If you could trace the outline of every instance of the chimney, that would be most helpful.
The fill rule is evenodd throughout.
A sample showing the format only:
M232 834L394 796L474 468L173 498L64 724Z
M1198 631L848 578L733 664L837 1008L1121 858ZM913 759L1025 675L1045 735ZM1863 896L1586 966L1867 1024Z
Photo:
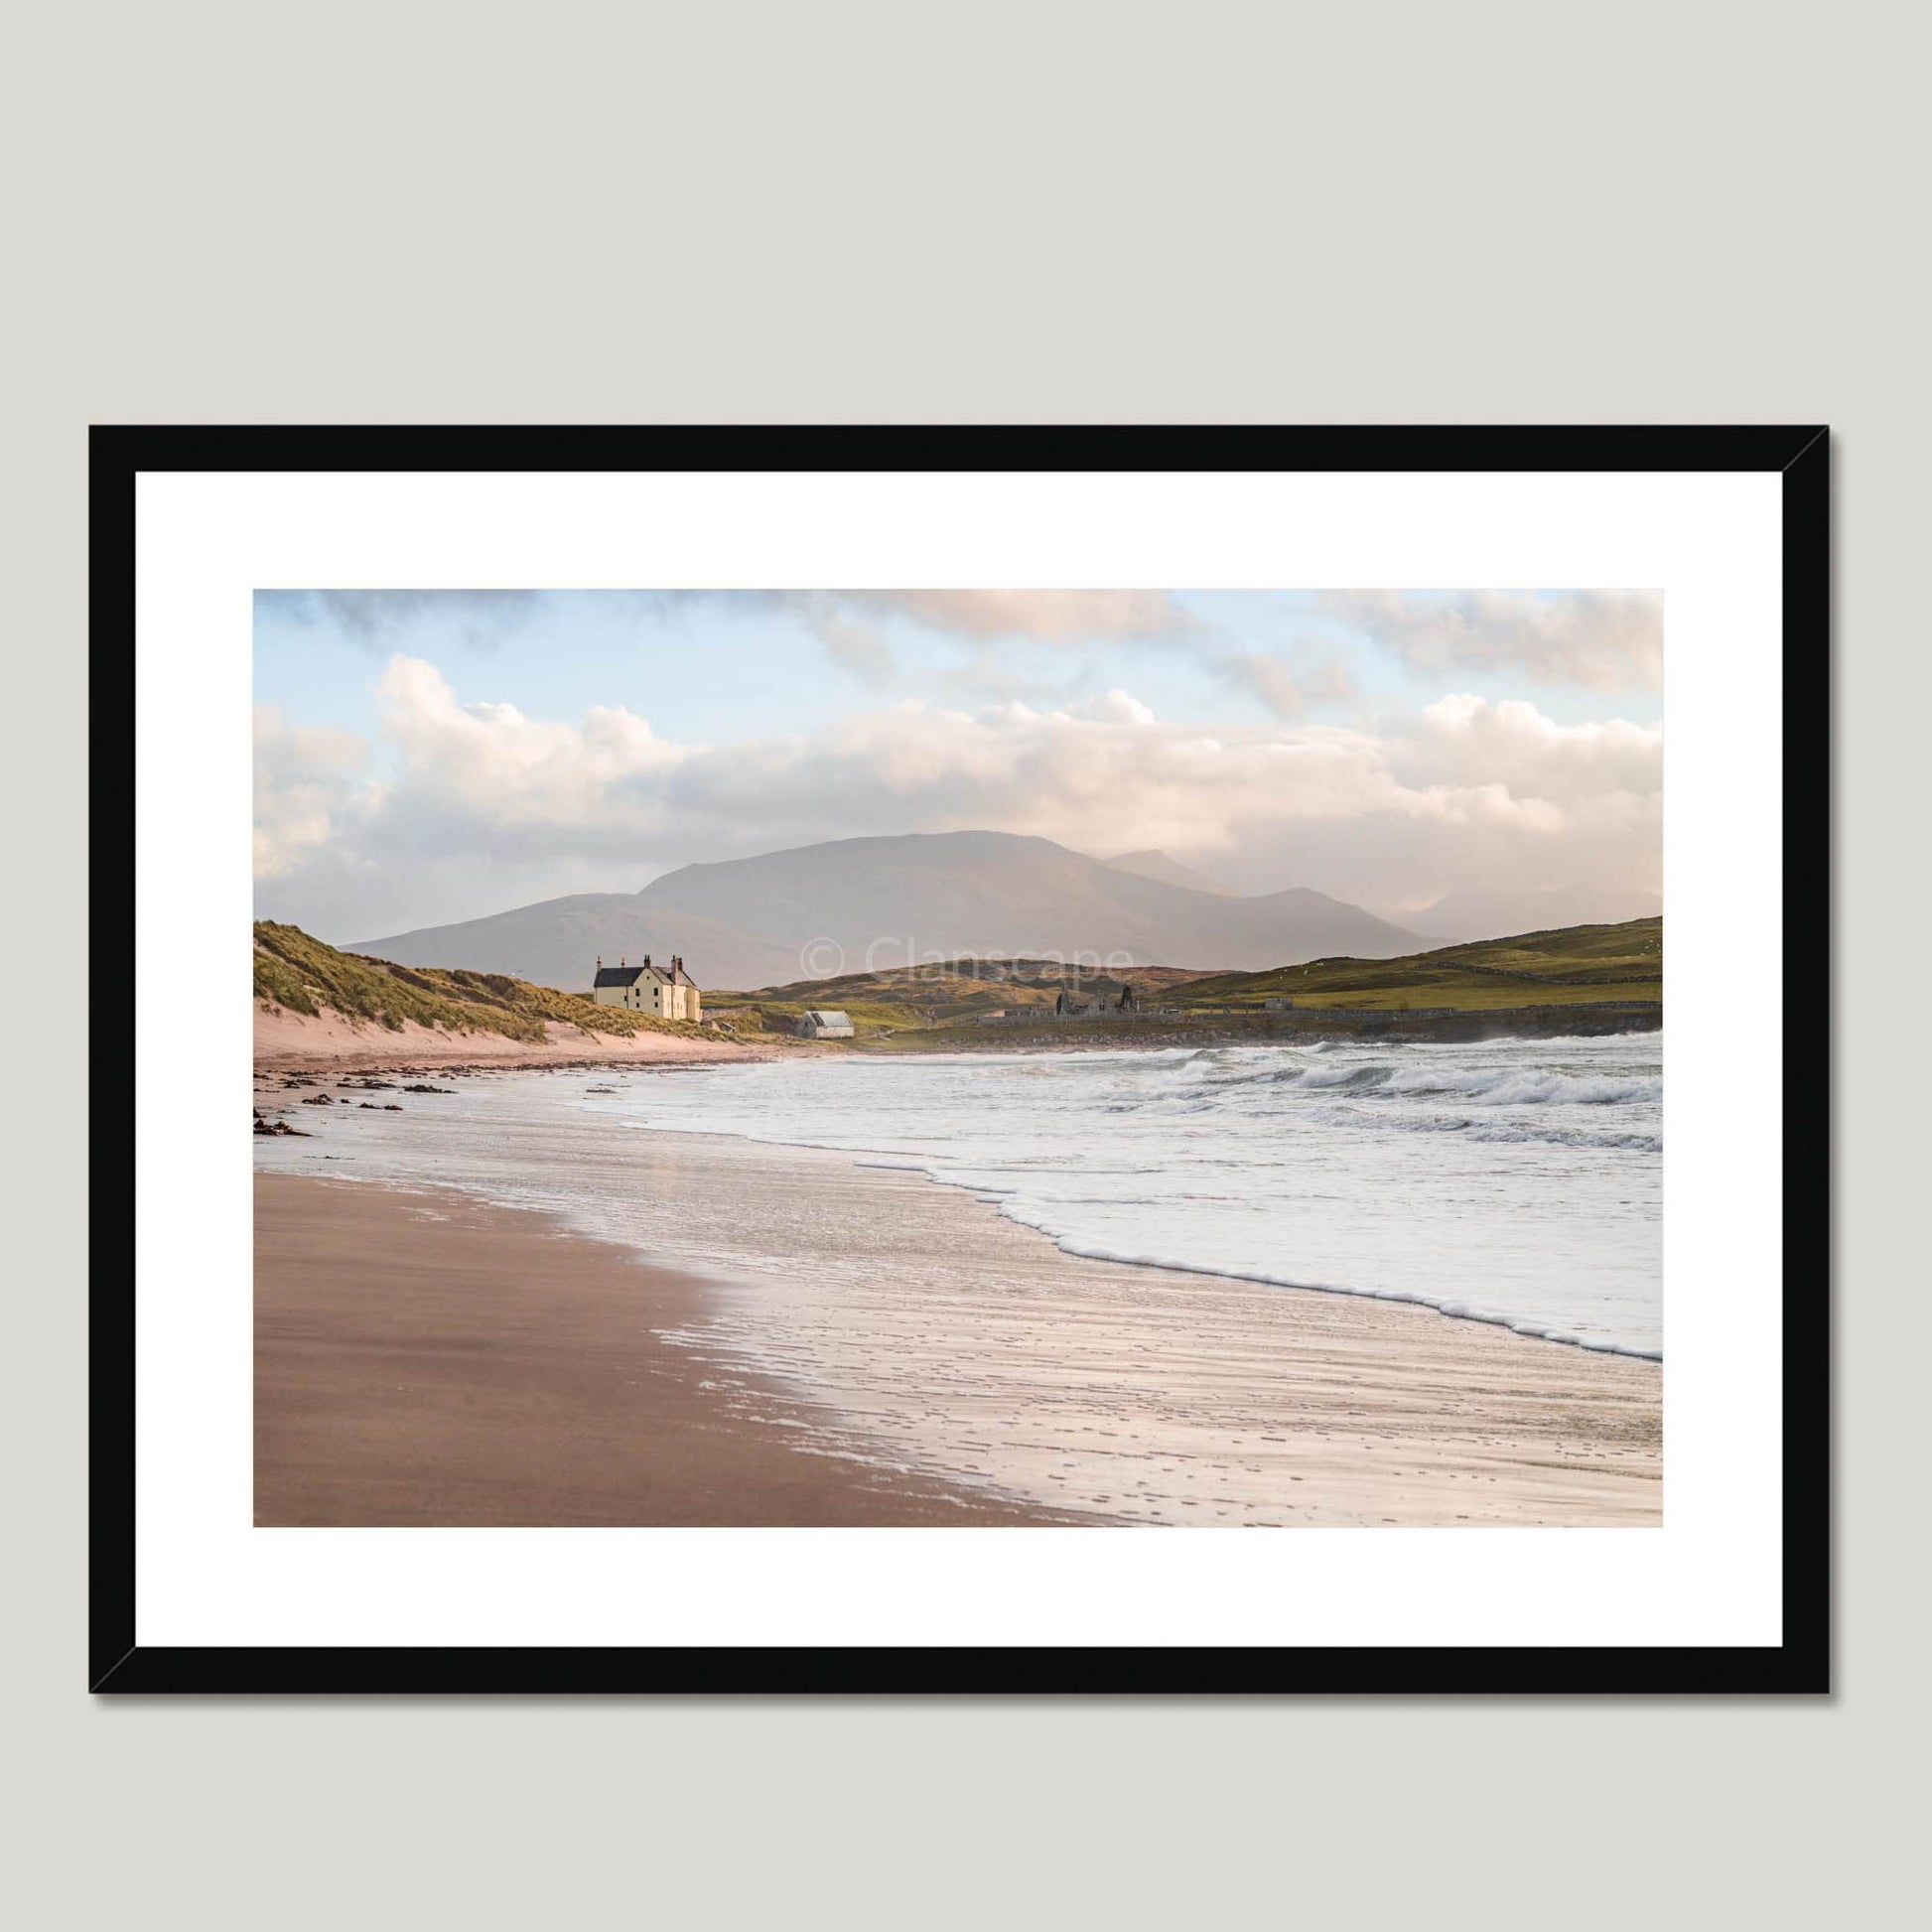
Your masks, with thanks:
M651 959L649 953L643 956L643 967L649 970L651 963Z
M602 971L602 956L598 954L596 963L598 970Z
M625 967L627 963L625 959L621 956L621 968Z

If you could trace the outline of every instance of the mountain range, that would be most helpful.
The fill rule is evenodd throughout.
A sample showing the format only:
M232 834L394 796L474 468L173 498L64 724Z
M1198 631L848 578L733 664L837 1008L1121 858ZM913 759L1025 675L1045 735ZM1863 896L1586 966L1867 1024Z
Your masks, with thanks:
M1415 950L1417 935L1356 906L1305 888L1240 897L1157 853L1136 852L1107 863L1041 838L971 831L841 840L733 861L690 865L656 879L637 894L581 894L472 920L360 941L347 949L406 965L486 970L566 989L588 987L597 961L680 955L703 987L749 989L964 953L1125 956L1125 963L1254 970L1341 954L1381 959Z
M1238 897L1234 889L1157 850L1143 850L1105 857L1102 862L1113 869L1223 897Z

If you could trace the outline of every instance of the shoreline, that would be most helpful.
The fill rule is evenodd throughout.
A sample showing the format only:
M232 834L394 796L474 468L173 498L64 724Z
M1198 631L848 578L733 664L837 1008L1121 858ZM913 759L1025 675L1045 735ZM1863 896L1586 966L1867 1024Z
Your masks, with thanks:
M627 1184L718 1225L786 1282L837 1254L861 1269L848 1286L777 1300L751 1276L687 1272L648 1240L602 1238L429 1179L258 1173L258 1403L269 1433L265 1521L440 1522L1646 1525L1662 1522L1660 1363L1563 1345L1410 1303L1073 1255L968 1192L900 1169L857 1168L850 1155L720 1135L639 1135L623 1152ZM600 1456L646 1460L614 1492ZM796 1251L802 1211L832 1230ZM400 1499L393 1485L412 1466L418 1494Z
M681 1130L681 1138L759 1148L811 1157L828 1155L859 1169L878 1168L913 1175L928 1184L990 1206L1000 1218L1045 1242L1064 1257L1110 1267L1238 1284L1291 1294L1342 1298L1415 1311L1445 1321L1494 1327L1519 1339L1562 1349L1663 1367L1662 1350L1622 1345L1541 1327L1419 1295L1351 1288L1329 1283L1300 1281L1066 1245L1061 1238L1007 1214L996 1204L979 1202L972 1183L948 1178L926 1167L880 1150L859 1150L813 1142L763 1139L728 1130ZM616 1065L702 1066L717 1062L691 1059L666 1063L570 1060L430 1067L415 1065L344 1066L339 1079L326 1079L326 1067L278 1068L256 1063L256 1132L290 1131L299 1117L286 1099L271 1098L301 1088L334 1086L338 1104L372 1106L362 1095L378 1089L394 1090L393 1083L369 1077L381 1073L438 1072L444 1077L502 1072L596 1072ZM449 1191L467 1201L481 1198L455 1186ZM404 1189L413 1183L394 1181L381 1184ZM279 1086L259 1084L273 1074ZM289 1131L273 1126L286 1121Z
M921 1037L909 1032L856 1041L849 1049L862 1053L1156 1050L1179 1046L1260 1045L1328 1038L1476 1045L1490 1039L1550 1039L1657 1033L1664 1029L1661 1005L1649 1003L1581 1003L1486 1009L1372 1009L1307 1008L1292 1014L1219 1017L1187 1023L1151 1019L1006 1021L931 1029L931 1044L898 1046L897 1040Z
M748 1372L725 1378L665 1334L701 1321L708 1285L697 1276L563 1228L555 1216L483 1203L457 1190L257 1173L254 1183L254 1521L257 1526L1019 1526L1084 1519L845 1457L829 1447L797 1400Z
M879 1056L1151 1051L1331 1038L1470 1044L1497 1038L1591 1037L1662 1031L1662 1007L1614 1003L1467 1010L1369 1010L1310 1008L1292 1015L1244 1016L1186 1024L1141 1021L1024 1022L911 1030L846 1042L815 1042L776 1033L750 1040L669 1034L600 1035L549 1022L541 1043L485 1033L450 1034L411 1023L393 1030L329 1011L313 1018L255 1003L253 1064L255 1073L401 1072L531 1069L576 1070L630 1066L702 1066L803 1055Z
M848 1162L853 1168L904 1174L988 1208L1004 1222L1042 1241L1070 1260L1165 1276L1197 1277L1208 1283L1236 1284L1297 1296L1336 1297L1416 1311L1445 1321L1494 1327L1521 1341L1663 1368L1663 1351L1623 1345L1516 1322L1502 1315L1476 1311L1452 1303L1439 1303L1418 1295L1351 1288L1337 1284L1298 1281L1172 1260L1160 1260L1067 1245L1060 1237L1006 1213L998 1203L983 1200L972 1181L950 1178L921 1164L917 1158L878 1149L857 1149L817 1142L762 1139L729 1129L679 1129L679 1139L749 1147Z

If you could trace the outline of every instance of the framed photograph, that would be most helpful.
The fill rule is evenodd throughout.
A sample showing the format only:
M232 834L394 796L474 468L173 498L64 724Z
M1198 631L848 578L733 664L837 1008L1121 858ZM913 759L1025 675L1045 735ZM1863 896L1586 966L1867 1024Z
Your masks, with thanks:
M1811 919L1800 1041L1785 1000L1785 880L1828 904L1829 433L1803 428L95 429L91 445L93 979L91 1687L98 1692L1823 1692L1830 1688L1828 1061Z

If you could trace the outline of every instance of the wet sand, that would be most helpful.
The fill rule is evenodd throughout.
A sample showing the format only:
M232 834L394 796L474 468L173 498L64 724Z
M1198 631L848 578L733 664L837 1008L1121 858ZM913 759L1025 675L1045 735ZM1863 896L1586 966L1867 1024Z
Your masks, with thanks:
M794 1405L741 1377L727 1387L658 1333L699 1321L704 1289L692 1276L641 1264L625 1248L559 1232L549 1218L429 1190L413 1192L300 1176L261 1173L255 1180L255 1520L258 1525L1009 1525L1068 1519L925 1479L889 1473L805 1448L807 1420Z
M1555 1344L1414 1307L1075 1258L961 1192L830 1155L705 1136L625 1136L615 1149L591 1134L572 1144L581 1180L602 1161L619 1164L626 1198L656 1201L670 1230L728 1229L743 1256L734 1279L704 1278L638 1260L639 1249L563 1231L546 1215L480 1204L469 1194L263 1173L257 1184L257 1510L261 1523L928 1524L1049 1522L1324 1526L1647 1526L1662 1522L1661 1365ZM324 1120L291 1159L384 1135L450 1134L406 1114Z
M1120 1523L1221 1527L1643 1527L1662 1523L1662 1364L1545 1341L1414 1305L1075 1256L964 1190L839 1154L701 1134L624 1134L608 1151L573 1133L574 1184L600 1192L600 1158L629 1200L657 1204L637 1225L639 1247L696 1238L736 1259L689 1341L717 1375L744 1364L811 1394L853 1447L890 1466L922 1468Z

